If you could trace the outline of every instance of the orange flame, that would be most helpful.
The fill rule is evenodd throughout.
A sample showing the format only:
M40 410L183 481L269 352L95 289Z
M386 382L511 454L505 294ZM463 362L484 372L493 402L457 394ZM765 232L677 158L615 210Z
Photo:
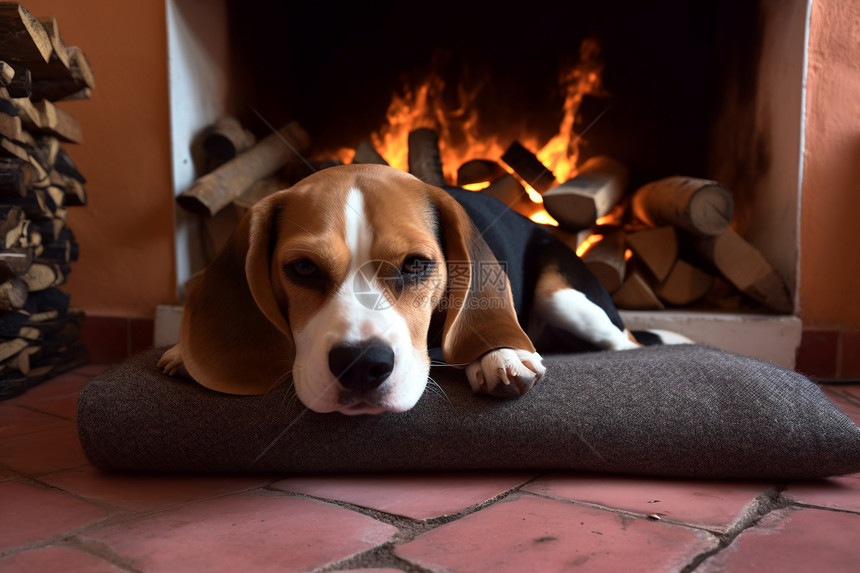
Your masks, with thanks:
M575 167L578 159L580 136L573 130L583 96L590 94L604 94L601 83L602 65L599 61L599 45L595 39L587 38L580 44L579 62L562 76L566 91L564 106L564 115L559 127L559 133L544 145L537 154L542 163L552 170L560 184L575 175Z
M386 124L370 137L373 145L392 167L408 171L408 134L416 128L432 128L439 136L440 152L446 181L456 184L456 169L470 159L485 159L499 161L512 138L504 140L504 134L480 134L478 128L479 113L475 101L484 85L480 84L471 89L458 85L456 107L452 108L443 101L444 79L433 73L423 83L414 88L406 86L401 94L393 95L386 114ZM581 43L578 63L562 74L561 80L565 88L564 114L557 134L542 146L536 154L543 164L554 173L560 183L574 175L579 149L580 136L574 130L577 115L583 96L587 94L603 94L600 79L602 67L598 60L599 46L594 39L586 39ZM539 149L537 137L529 133L517 133L515 138L528 149ZM542 208L532 219L545 224L559 224ZM524 186L533 202L542 203L541 195L529 186Z
M581 243L579 245L576 250L576 254L580 257L584 256L593 246L603 240L605 236L598 234L591 234Z

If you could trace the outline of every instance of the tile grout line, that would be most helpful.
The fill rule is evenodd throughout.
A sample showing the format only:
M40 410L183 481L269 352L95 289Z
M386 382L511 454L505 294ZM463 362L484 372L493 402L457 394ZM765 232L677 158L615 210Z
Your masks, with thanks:
M389 566L400 568L405 567L408 572L423 573L430 571L398 556L395 552L398 546L412 541L421 535L437 528L459 520L493 505L519 492L524 487L545 474L539 474L483 502L469 506L456 513L423 520L381 511L344 501L277 489L265 485L264 489L281 495L317 501L333 505L364 515L382 523L396 527L398 531L391 539L384 543L346 558L325 565L314 570L319 573L365 567L371 565L378 567Z
M96 499L89 498L45 482L39 478L46 476L30 476L11 469L11 476L1 481L11 481L38 488L58 492L98 508L108 513L105 517L73 529L4 550L0 550L0 558L59 545L82 549L91 545L100 546L100 542L84 538L87 533L121 525L139 519L146 518L175 510L187 506L235 495L240 495L256 491L261 491L277 481L275 477L269 483L185 502L176 503L150 510L131 510ZM131 572L138 572L129 563L130 559L107 548L104 552L84 551ZM106 559L102 553L113 555L116 559ZM84 466L77 466L63 471L73 470Z
M754 529L764 517L775 511L791 507L789 501L780 496L787 486L778 486L769 489L758 496L745 510L739 519L723 534L717 535L718 543L714 549L701 553L693 558L679 573L691 573L708 560L731 546L738 537L745 532Z
M47 411L31 405L21 404L9 404L9 406L21 408L30 412L46 415L59 420L70 422L76 422L76 418L71 418ZM7 437L12 437L33 433L52 428L41 428L30 432L26 432L23 434L14 434Z
M807 509L823 511L860 516L860 511L835 508L811 504L799 502L791 500L787 500L787 507L796 507L800 509Z

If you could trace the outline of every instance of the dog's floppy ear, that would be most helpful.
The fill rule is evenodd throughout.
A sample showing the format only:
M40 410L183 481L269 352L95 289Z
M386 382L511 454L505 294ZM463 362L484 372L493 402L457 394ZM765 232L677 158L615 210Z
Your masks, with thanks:
M291 370L294 357L294 346L288 320L285 312L286 304L271 263L271 253L276 240L278 221L289 191L282 191L258 203L245 215L227 243L190 292L185 303L180 336L182 359L189 374L199 383L214 390L236 394L264 394L282 381Z
M443 303L446 313L442 338L442 350L445 361L452 365L464 367L487 352L496 348L507 347L535 351L531 341L519 325L507 276L492 252L459 203L441 189L431 187L428 193L438 212L448 271L447 293Z

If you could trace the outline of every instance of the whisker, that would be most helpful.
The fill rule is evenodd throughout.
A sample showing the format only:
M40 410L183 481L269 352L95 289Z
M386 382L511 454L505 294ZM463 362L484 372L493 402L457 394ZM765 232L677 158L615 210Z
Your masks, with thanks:
M293 371L290 370L282 374L272 383L266 393L267 394L273 390L283 382L288 377L290 377Z
M455 410L454 406L447 394L442 387L432 377L428 376L427 380L427 384L425 388L425 392L440 396L445 399L452 410Z
M293 406L298 398L297 394L295 391L295 386L294 382L290 382L288 386L285 388L284 393L282 400L282 405L284 409L284 412L288 412Z
M470 363L450 363L442 361L437 361L431 360L430 365L434 367L446 367L461 368L466 366Z

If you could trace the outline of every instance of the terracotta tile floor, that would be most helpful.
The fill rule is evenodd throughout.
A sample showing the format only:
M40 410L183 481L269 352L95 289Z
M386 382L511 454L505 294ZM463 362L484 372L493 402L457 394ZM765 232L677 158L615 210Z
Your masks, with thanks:
M594 571L829 572L860 571L860 474L807 483L686 481L578 474L489 473L296 477L284 476L192 476L106 475L89 466L77 441L75 422L77 390L105 366L90 365L56 378L15 399L0 402L0 571L171 571L325 571L357 569L383 571L554 571L577 569ZM860 386L831 386L824 389L856 421L860 420Z

